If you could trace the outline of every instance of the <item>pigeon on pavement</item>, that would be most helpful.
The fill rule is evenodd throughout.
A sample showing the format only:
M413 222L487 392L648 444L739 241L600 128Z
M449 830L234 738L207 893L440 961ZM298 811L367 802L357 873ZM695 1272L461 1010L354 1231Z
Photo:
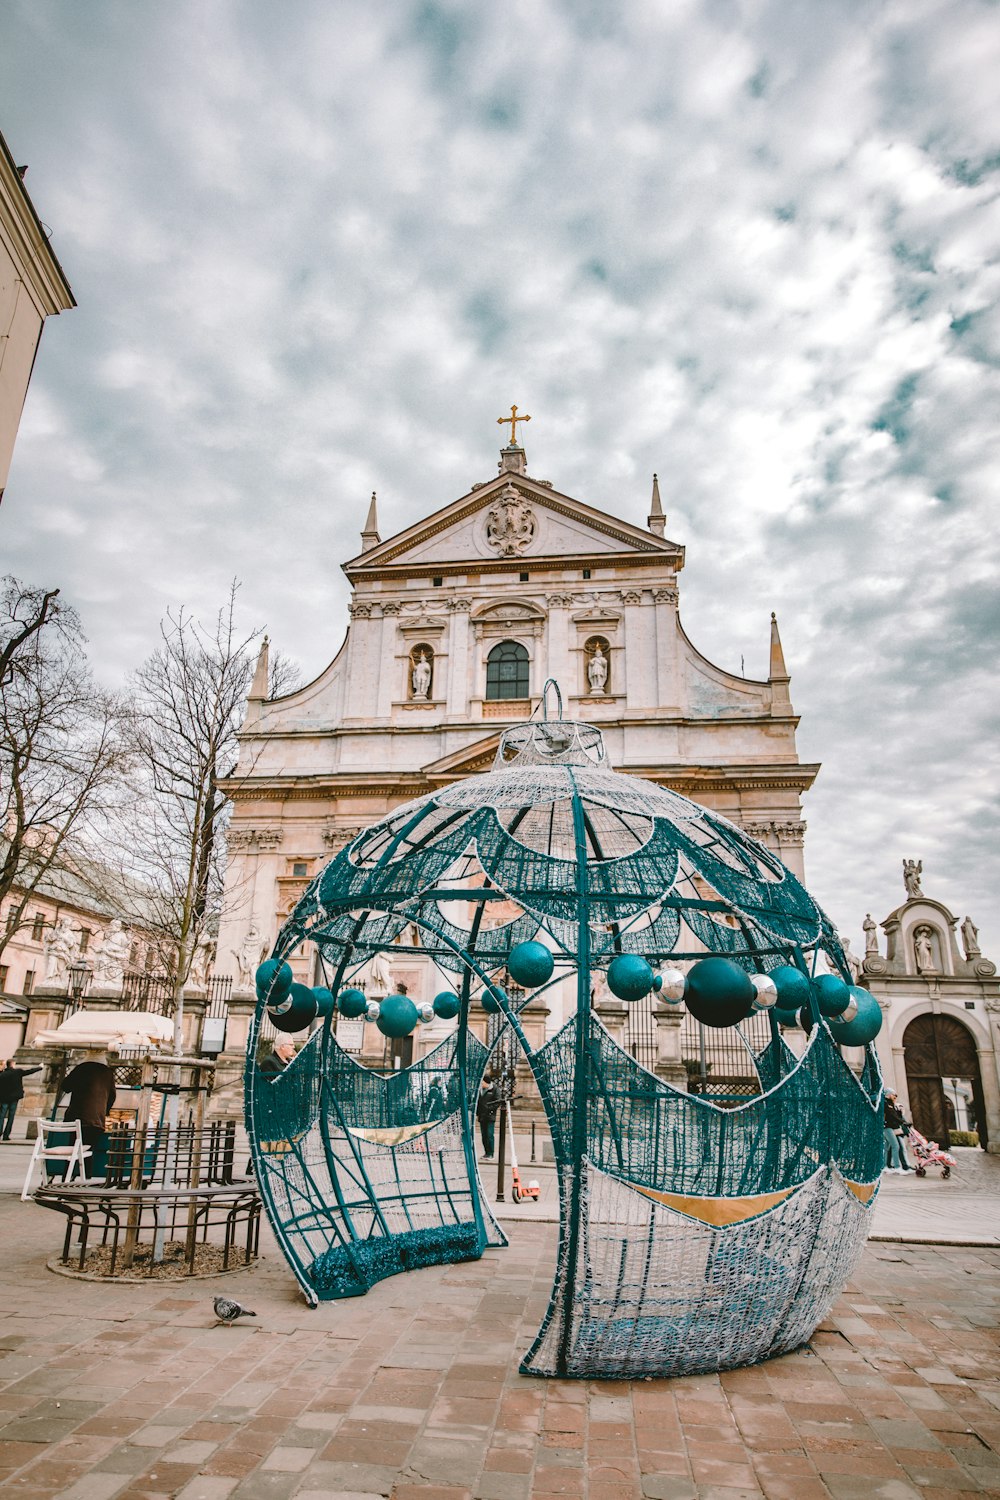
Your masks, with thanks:
M232 1324L241 1317L255 1317L257 1313L246 1308L237 1301L220 1296L215 1296L213 1305L216 1317L221 1324Z

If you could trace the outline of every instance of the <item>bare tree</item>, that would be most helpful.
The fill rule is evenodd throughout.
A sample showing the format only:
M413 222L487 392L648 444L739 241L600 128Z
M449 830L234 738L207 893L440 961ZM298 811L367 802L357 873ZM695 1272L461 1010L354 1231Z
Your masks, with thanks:
M142 910L133 916L159 939L162 959L173 976L175 1048L180 1051L184 992L198 948L216 929L221 902L228 800L219 785L237 764L237 736L254 676L260 630L242 635L235 622L238 584L234 583L211 628L204 628L184 610L169 613L161 625L161 644L134 675L137 757L140 770L128 815L131 827L129 864L143 884ZM288 689L295 670L279 656L269 675L268 694Z
M85 657L83 633L75 611L58 600L59 591L32 588L9 576L3 580L0 607L0 905L0 957L13 935L26 923L28 907L49 876L81 857L77 872L89 868L111 810L117 801L128 762L127 708L121 698L100 688L94 681Z

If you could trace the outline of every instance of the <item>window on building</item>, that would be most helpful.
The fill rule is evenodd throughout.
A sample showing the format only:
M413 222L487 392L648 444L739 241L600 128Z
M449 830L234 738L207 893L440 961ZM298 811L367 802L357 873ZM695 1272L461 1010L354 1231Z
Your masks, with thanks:
M129 968L133 970L137 969L139 965L141 953L140 944L138 940L134 940L130 946L129 959Z
M35 970L29 970L25 973L22 993L25 995L31 995L33 991L35 979Z
M42 940L44 931L45 921L43 913L38 912L34 914L32 922L31 936L33 941L37 942Z
M491 700L522 699L529 697L529 661L527 649L521 643L505 640L490 651L487 661L486 699Z
M80 956L85 955L88 949L91 934L90 929L82 928L80 933L79 952Z
M528 582L530 577L529 573L525 571L519 573L519 581L523 583L524 582Z
M443 576L433 576L432 579L432 587L439 587L443 586Z
M0 965L0 993L5 992L6 991L9 968L7 965Z
M585 581L591 579L591 569L585 567L582 571L582 577Z
M294 861L292 868L292 873L293 877L303 877L307 876L308 870L307 862L303 861Z

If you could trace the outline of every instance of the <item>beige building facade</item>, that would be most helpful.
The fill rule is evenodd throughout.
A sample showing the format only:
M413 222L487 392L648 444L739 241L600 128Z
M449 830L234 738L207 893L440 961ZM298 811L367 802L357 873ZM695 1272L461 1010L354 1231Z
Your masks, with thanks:
M22 173L0 135L0 502L6 485L19 422L45 319L76 306L72 291L50 245L48 233L37 214L24 185Z
M380 536L373 495L359 553L343 565L352 590L346 635L329 665L313 682L280 699L268 701L265 647L242 731L240 762L227 787L233 800L226 897L215 972L233 975L237 993L251 990L254 970L309 881L347 840L394 807L444 784L490 768L501 731L537 711L547 677L560 683L567 717L588 720L603 729L612 765L687 794L733 819L780 854L800 876L803 872L802 796L819 769L799 762L788 674L772 615L768 679L752 681L725 671L704 658L683 630L679 609L684 547L668 539L656 478L645 526L604 512L529 475L524 449L514 443L501 451L498 473L385 541ZM390 977L417 1001L430 1000L441 979L402 954ZM309 954L292 958L297 978L315 983ZM422 1029L421 1051L438 1041L434 1025ZM372 974L368 993L384 992L387 975ZM628 497L621 509L645 510L639 497ZM548 1029L562 1021L556 998Z
M942 902L922 892L922 862L904 860L905 901L878 924L866 917L863 982L878 1000L883 1012L883 1027L876 1044L886 1083L898 1093L904 1114L925 1135L947 1146L950 1130L977 1132L981 1145L993 1153L1000 1153L1000 984L995 963L980 950L978 930L970 915L960 921Z

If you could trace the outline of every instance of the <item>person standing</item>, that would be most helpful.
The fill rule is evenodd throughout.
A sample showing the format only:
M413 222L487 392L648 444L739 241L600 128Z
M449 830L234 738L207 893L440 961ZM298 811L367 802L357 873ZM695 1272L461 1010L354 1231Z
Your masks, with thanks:
M479 1096L477 1100L476 1113L480 1128L484 1156L487 1160L493 1158L495 1146L495 1120L503 1101L500 1089L488 1073L483 1079Z
M903 1164L900 1149L900 1142L898 1133L902 1128L905 1119L898 1106L896 1093L886 1090L883 1109L884 1141L889 1163L883 1170L898 1172L908 1170Z
M294 1043L289 1039L276 1040L272 1052L259 1064L260 1072L266 1076L273 1077L281 1073L295 1057L296 1051Z
M93 1150L102 1144L105 1133L107 1115L114 1104L116 1095L113 1069L104 1061L87 1059L73 1068L63 1081L59 1095L69 1092L70 1098L63 1118L67 1121L80 1121L82 1142Z
M27 1069L15 1067L13 1059L8 1059L0 1075L0 1140L10 1140L11 1131L18 1105L24 1096L23 1079L27 1076L41 1071L41 1065Z

